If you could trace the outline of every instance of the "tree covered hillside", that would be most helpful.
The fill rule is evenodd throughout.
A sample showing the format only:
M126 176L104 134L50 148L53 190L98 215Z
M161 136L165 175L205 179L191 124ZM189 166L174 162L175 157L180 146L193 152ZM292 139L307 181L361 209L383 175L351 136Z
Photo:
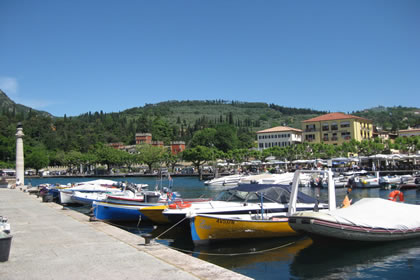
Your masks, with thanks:
M301 128L301 121L326 113L309 109L290 108L272 104L218 100L198 101L169 101L132 108L121 112L110 113L98 112L90 112L74 117L54 117L49 114L16 104L8 98L4 92L0 91L0 147L0 165L13 165L15 158L15 135L17 122L22 122L25 135L25 155L37 154L47 156L51 162L61 154L88 153L98 149L98 145L118 142L128 145L135 144L135 133L152 133L154 141L163 141L167 144L172 141L185 141L188 147L193 146L205 146L211 138L211 146L225 152L236 149L248 149L254 146L256 138L255 132L264 129L275 126L284 125L296 128ZM359 116L373 120L373 123L386 129L404 129L410 126L419 125L419 108L394 107L388 108L381 107L352 113Z

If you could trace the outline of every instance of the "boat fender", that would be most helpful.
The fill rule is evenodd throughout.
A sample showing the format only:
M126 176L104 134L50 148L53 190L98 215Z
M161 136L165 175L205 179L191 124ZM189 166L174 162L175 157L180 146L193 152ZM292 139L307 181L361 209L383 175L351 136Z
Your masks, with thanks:
M400 202L404 202L404 196L402 192L398 190L396 190L392 191L389 195L388 200L395 201L397 200L397 196Z
M191 203L177 202L173 203L168 206L170 209L182 209L191 207L192 205Z

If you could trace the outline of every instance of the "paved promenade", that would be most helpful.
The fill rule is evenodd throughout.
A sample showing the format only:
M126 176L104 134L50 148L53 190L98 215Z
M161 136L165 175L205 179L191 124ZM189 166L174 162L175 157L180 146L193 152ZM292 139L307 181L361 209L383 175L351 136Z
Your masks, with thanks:
M0 215L8 217L13 238L8 262L0 262L0 279L4 280L15 279L97 279L105 280L110 279L177 279L250 279L244 276L192 257L159 244L144 245L143 238L102 222L90 222L87 216L72 210L62 210L63 206L53 203L42 203L40 199L16 189L0 189Z

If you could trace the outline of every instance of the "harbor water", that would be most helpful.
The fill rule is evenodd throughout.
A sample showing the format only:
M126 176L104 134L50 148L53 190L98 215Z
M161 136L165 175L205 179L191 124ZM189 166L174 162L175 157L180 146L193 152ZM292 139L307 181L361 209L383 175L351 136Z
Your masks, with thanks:
M255 240L243 240L215 243L205 247L194 247L189 232L182 228L174 228L167 231L169 227L148 225L140 223L140 225L134 224L119 224L118 226L135 234L151 233L155 237L159 237L158 242L193 256L256 279L401 279L416 278L420 273L420 239L409 240L378 244L338 243L313 243L311 239L303 236L290 238L282 238ZM221 190L206 186L195 177L176 177L173 181L173 191L179 192L184 198L207 197L213 197ZM387 198L391 191L378 188L371 189L354 189L349 196L354 202L365 197L376 197ZM150 188L170 186L168 180L158 180L152 177L132 177L128 178L113 178L111 180L147 184ZM47 178L27 179L34 187L42 183L53 183L65 184L93 180L98 178ZM326 189L303 187L299 190L326 202L328 194ZM404 195L406 203L418 204L420 200L420 191L412 190L405 190ZM342 201L346 193L346 189L336 189L337 202ZM79 211L87 211L81 207L73 207Z

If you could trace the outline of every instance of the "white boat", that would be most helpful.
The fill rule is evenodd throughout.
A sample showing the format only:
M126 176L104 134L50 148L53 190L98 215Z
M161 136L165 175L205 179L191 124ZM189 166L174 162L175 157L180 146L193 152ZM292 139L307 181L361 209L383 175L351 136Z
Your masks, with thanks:
M230 175L212 179L213 180L208 180L204 182L205 185L219 187L232 187L237 186L240 180L243 176L244 175L236 174L234 175Z
M109 193L117 193L122 191L123 185L111 180L95 180L91 181L83 182L74 184L70 187L61 189L59 191L60 203L65 204L73 203L75 202L71 199L75 191L81 192L86 192Z
M386 176L381 176L379 179L379 183L381 186L385 186L393 184L400 184L410 180L414 178L410 175L388 175Z
M289 185L267 184L242 184L237 187L223 191L214 199L210 201L191 203L186 204L182 207L178 207L174 209L168 208L163 211L163 215L168 219L170 223L175 223L198 214L220 214L224 215L251 214L257 214L263 212L277 214L281 213L285 214L289 208L289 199L293 188ZM324 204L318 204L317 200L300 192L295 206L299 211L312 210L318 208L322 209L328 206Z
M297 213L293 207L289 207L289 225L296 231L305 233L315 238L319 237L344 240L365 241L369 241L380 242L420 237L420 216L412 214L420 212L420 206L396 202L379 198L364 198L349 206L344 208L336 209L335 198L335 187L329 186L328 190L329 198L329 211L317 212L303 212ZM295 198L295 195L291 195L291 204Z
M251 175L243 177L239 182L241 184L250 184L254 183L261 184L276 184L287 185L291 183L293 179L294 173L290 172L286 173L278 174L265 173L256 175Z
M380 177L379 176L379 172L375 172L375 175L369 174L362 176L357 176L353 178L353 184L350 184L354 187L359 188L375 188L380 186L379 181Z

